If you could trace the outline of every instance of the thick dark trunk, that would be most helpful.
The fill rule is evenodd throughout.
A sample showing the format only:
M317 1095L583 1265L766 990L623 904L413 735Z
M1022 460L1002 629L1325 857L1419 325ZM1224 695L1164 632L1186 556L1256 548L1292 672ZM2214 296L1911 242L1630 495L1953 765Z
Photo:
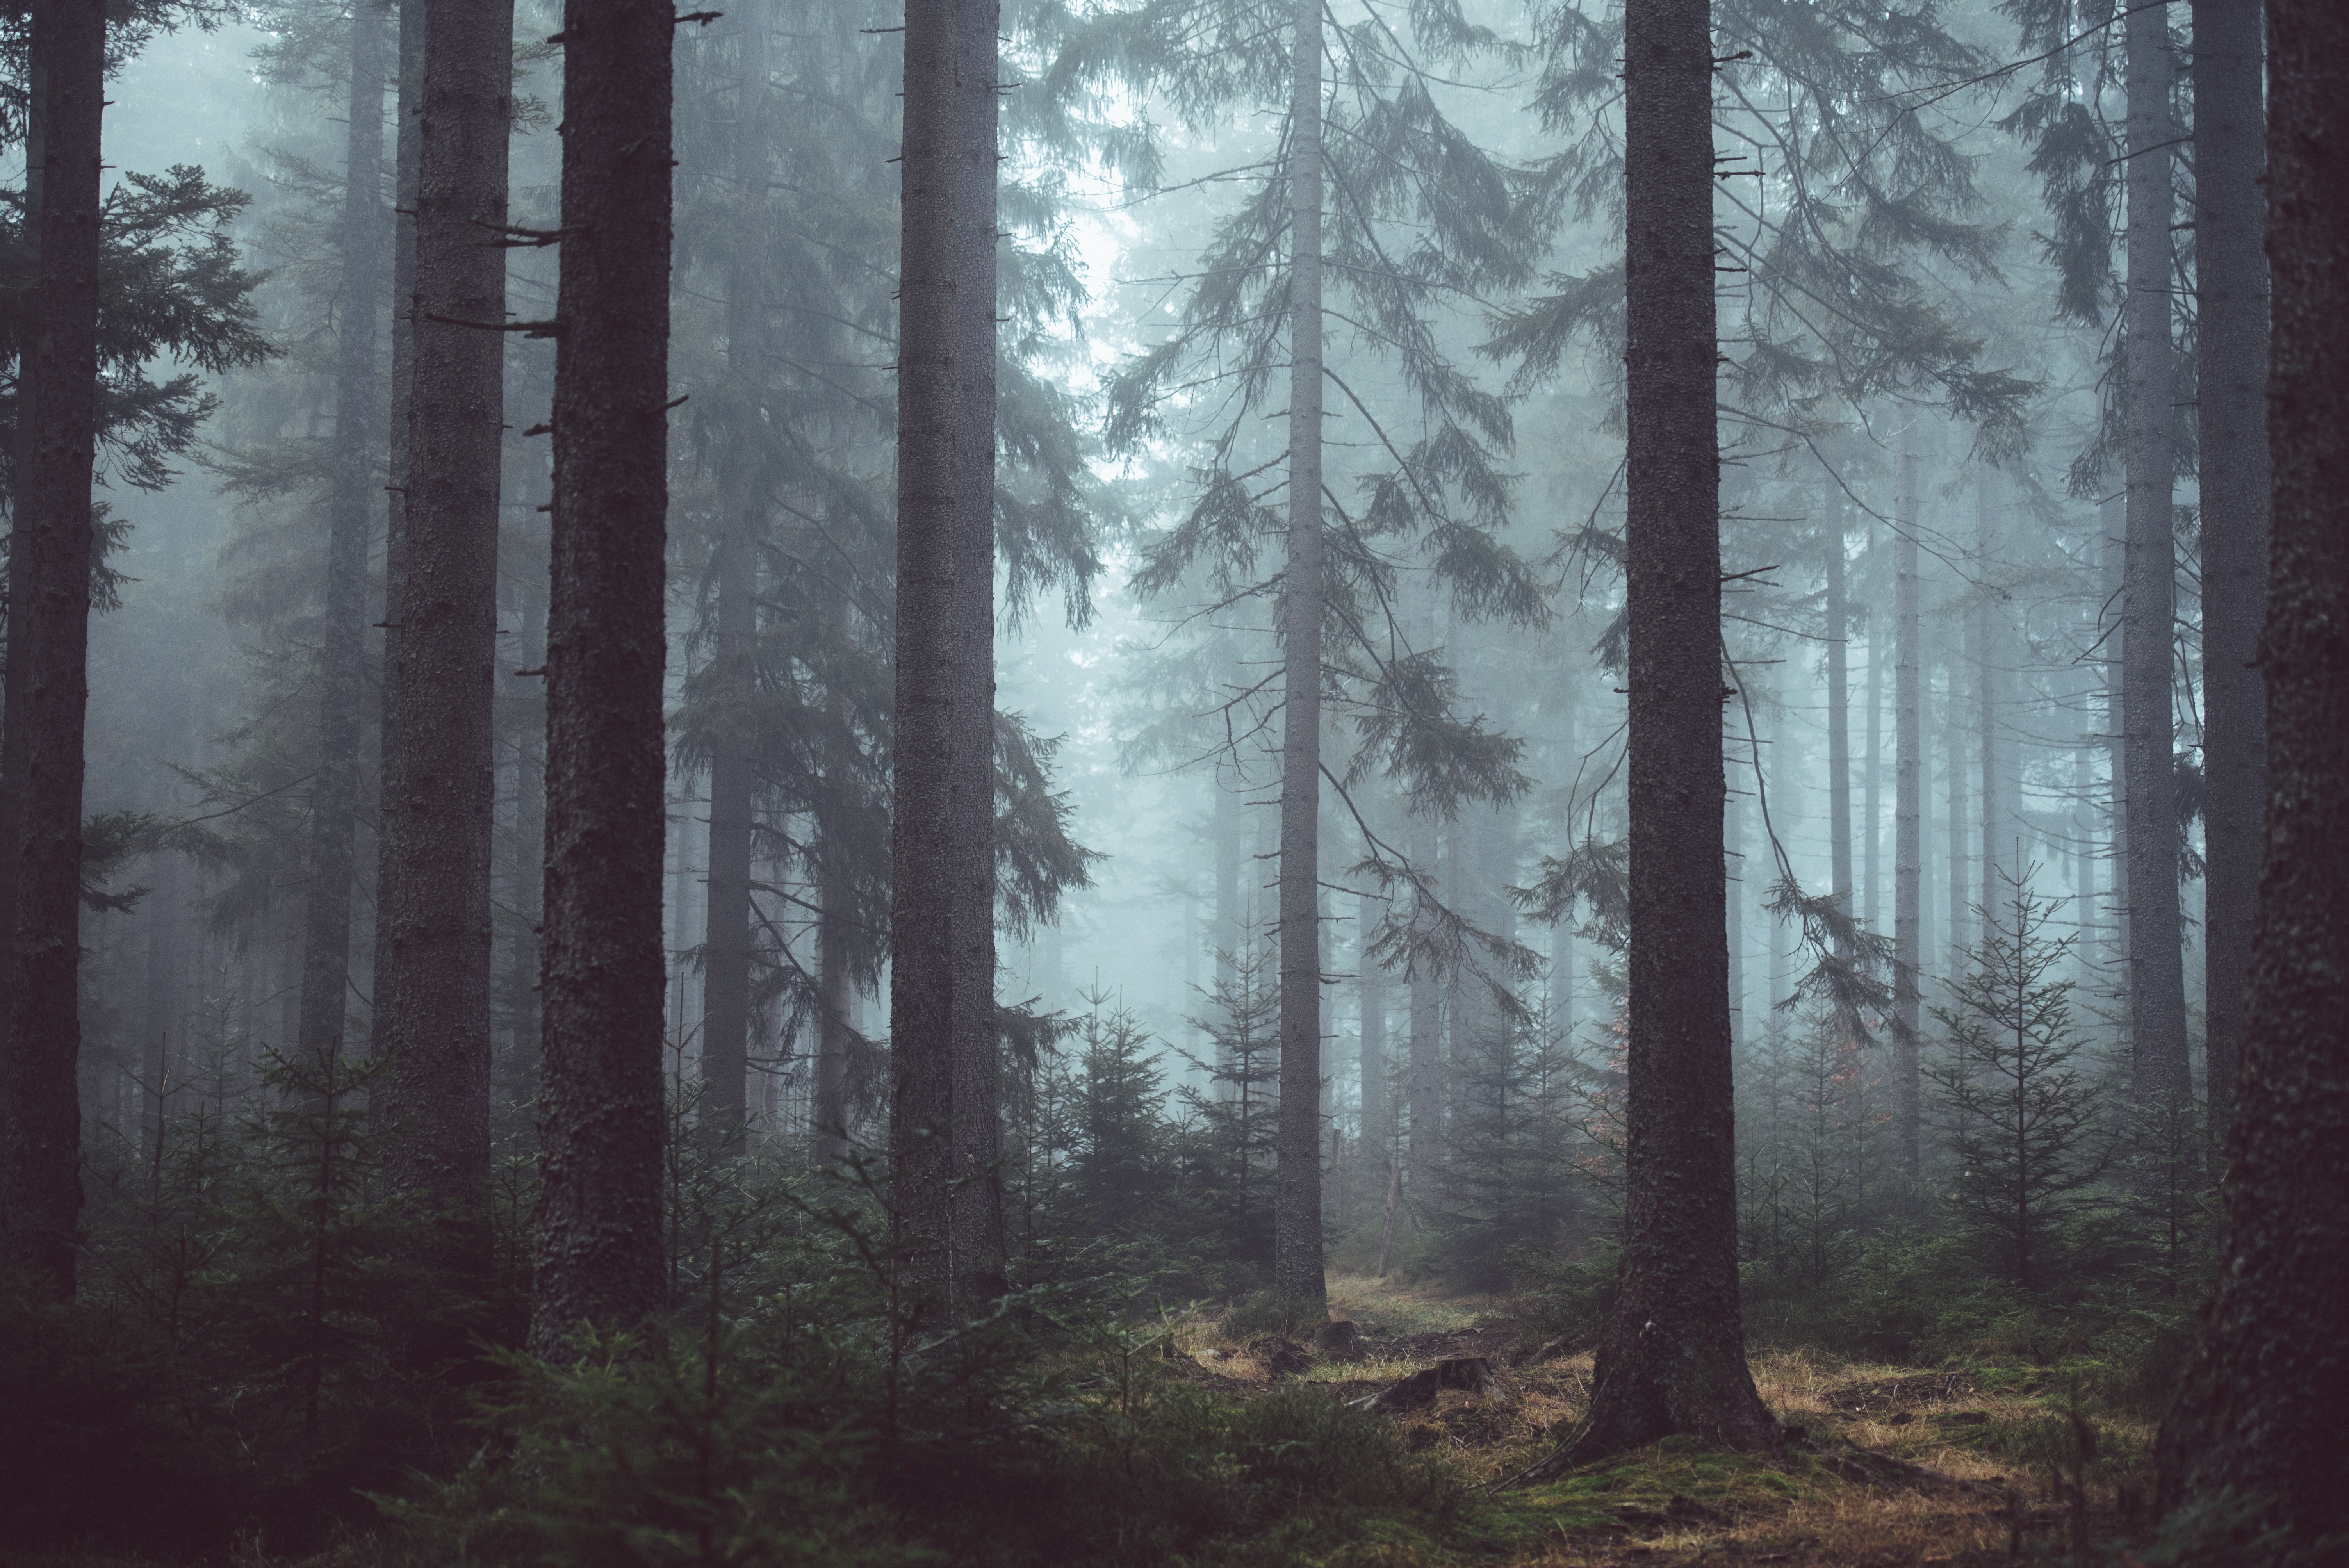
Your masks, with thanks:
M2179 907L2172 677L2175 608L2172 320L2171 148L2176 133L2168 100L2174 72L2166 2L2133 7L2126 17L2128 157L2124 416L2127 420L2127 556L2124 593L2123 707L2129 863L2130 996L2133 1095L2142 1104L2190 1091Z
M393 908L398 900L399 866L388 830L388 775L397 767L405 666L402 622L407 560L408 480L410 470L411 431L409 415L415 387L417 231L416 211L421 158L421 110L427 0L398 0L398 69L395 109L395 197L393 206L392 306L387 497L378 772L379 791L370 1030L376 1056L389 1050L388 1019L392 1008L388 984L397 974L386 962Z
M994 1147L992 1086L975 1082L993 1056L991 559L994 223L990 178L985 212L974 211L981 139L992 150L992 129L979 126L981 94L992 104L994 8L972 0L916 0L906 16L900 289L897 627L891 936L892 1127L897 1222L909 1283L940 1307L986 1293L1000 1271L999 1212L992 1171L962 1163ZM958 1089L984 1099L958 1103Z
M549 633L542 1160L531 1345L542 1354L559 1353L578 1324L630 1329L662 1305L663 1081L664 580L671 191L672 16L668 9L567 0L564 17L561 260L557 304Z
M351 923L364 686L369 531L374 510L378 314L385 284L381 179L384 89L388 65L388 15L380 0L358 0L352 16L341 277L336 302L337 356L332 486L328 498L326 600L320 657L319 747L310 796L312 838L305 899L300 1014L295 1044L300 1060L321 1063L340 1047L347 1030Z
M2267 262L2262 251L2264 170L2261 13L2256 0L2193 0L2199 486L2204 689L2205 919L2208 1099L2221 1130L2234 1088L2257 891L2264 786L2264 687L2255 647L2262 608L2271 483L2267 438Z
M2349 1528L2349 1446L2340 1442L2340 1416L2349 1393L2349 921L2343 907L2349 882L2349 522L2341 480L2349 447L2349 289L2340 262L2349 244L2349 11L2327 0L2271 0L2269 251L2274 266L2269 444L2274 483L2266 624L2258 648L2267 695L2264 855L2223 1201L2227 1232L2216 1293L2158 1446L2165 1505L2230 1491L2260 1506L2302 1545Z
M954 1197L953 1267L957 1297L983 1300L1002 1295L1005 1269L997 1098L995 790L994 547L996 475L999 0L957 0L956 14L955 290L956 471L950 633L958 696L953 709L951 898L953 904L953 1151L959 1182Z
M764 223L767 195L766 125L768 24L763 0L750 0L737 11L739 77L733 159L737 203L730 224L734 249L727 282L727 391L731 432L720 465L723 511L715 574L717 629L713 673L727 696L710 755L709 838L703 973L699 1125L711 1144L730 1152L741 1151L748 1120L753 772L748 721L756 686L756 542L764 512L763 366L767 352Z
M492 1262L483 1203L490 1167L493 717L504 337L505 272L502 248L511 110L511 0L434 0L427 17L420 114L415 285L410 313L415 341L400 579L397 746L382 777L384 854L397 868L393 895L378 927L378 1037L393 1061L388 1104L397 1130L388 1162L394 1182L443 1222L440 1263L471 1288L486 1283Z
M1321 0L1296 0L1293 30L1288 180L1290 205L1289 381L1287 557L1281 603L1284 659L1278 910L1281 989L1278 1128L1276 1138L1274 1290L1283 1296L1318 1301L1324 1295L1319 1154L1321 969L1318 895L1322 585Z
M9 997L0 1099L6 1119L0 1152L0 1261L64 1297L74 1293L81 1195L78 1076L83 779L93 521L91 494L96 440L105 8L98 0L44 0L34 8L31 50L42 161L36 219L37 274L20 384L20 446L11 534L5 739L0 739L0 768L10 806L1 843L11 880Z
M1923 723L1919 573L1918 457L1911 451L1900 454L1897 507L1899 533L1895 545L1895 744L1896 749L1894 879L1895 1002L1893 1040L1895 1159L1904 1173L1914 1178L1920 1163L1921 1090L1920 1055L1923 839Z
M1628 758L1630 913L1626 1230L1619 1303L1599 1341L1588 1414L1557 1459L1568 1464L1684 1433L1742 1448L1771 1448L1784 1439L1747 1372L1741 1326L1722 827L1723 800L1711 44L1708 0L1630 0L1626 25Z

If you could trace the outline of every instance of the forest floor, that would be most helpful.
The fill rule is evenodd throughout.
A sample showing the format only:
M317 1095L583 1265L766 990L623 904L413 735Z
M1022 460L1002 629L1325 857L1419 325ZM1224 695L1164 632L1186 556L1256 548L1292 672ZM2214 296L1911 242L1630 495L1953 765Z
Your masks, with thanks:
M2099 1413L2084 1428L2059 1377L2034 1367L1909 1367L1843 1362L1804 1351L1760 1354L1751 1367L1764 1402L1807 1437L1802 1450L1764 1459L1678 1439L1537 1485L1509 1483L1548 1454L1588 1396L1591 1356L1528 1346L1523 1309L1505 1297L1434 1295L1370 1278L1333 1276L1330 1316L1354 1325L1361 1360L1317 1355L1307 1364L1301 1342L1268 1335L1234 1344L1206 1317L1176 1326L1179 1372L1245 1396L1297 1377L1360 1401L1446 1360L1482 1357L1493 1375L1485 1389L1443 1387L1428 1403L1392 1414L1410 1447L1441 1450L1476 1489L1473 1503L1435 1557L1533 1565L1773 1563L1833 1568L2007 1563L2023 1552L2116 1541L2133 1532L2136 1499L2147 1495L2152 1429ZM1369 1542L1331 1563L1402 1565L1430 1560L1400 1541L1386 1548Z

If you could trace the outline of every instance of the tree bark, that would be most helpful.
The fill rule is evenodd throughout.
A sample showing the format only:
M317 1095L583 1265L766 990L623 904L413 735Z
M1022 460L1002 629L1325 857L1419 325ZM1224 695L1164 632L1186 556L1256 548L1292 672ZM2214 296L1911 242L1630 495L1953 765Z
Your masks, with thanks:
M1880 931L1882 823L1881 817L1881 762L1884 644L1880 602L1882 581L1877 560L1874 529L1870 526L1865 549L1866 592L1868 596L1865 633L1868 658L1863 774L1860 917L1870 931Z
M326 603L320 660L319 749L310 794L311 840L305 902L296 1052L303 1062L323 1063L347 1037L351 916L359 790L359 746L364 697L367 583L374 486L377 317L384 287L381 180L384 88L388 67L388 14L380 0L358 0L352 12L341 278L336 302L337 356L332 487L328 498Z
M1847 634L1849 621L1844 536L1839 511L1827 539L1825 603L1827 676L1827 727L1830 837L1830 875L1833 895L1847 915L1853 912L1853 871L1848 707L1849 689Z
M19 385L20 453L11 531L6 693L0 764L10 805L0 851L7 859L11 885L9 996L0 1098L7 1120L0 1134L0 1262L63 1298L74 1294L82 1199L78 1094L80 890L97 401L105 9L97 0L44 0L34 7L30 57L40 139L38 196L26 195L38 265Z
M1743 1449L1775 1447L1784 1434L1757 1395L1746 1366L1739 1310L1733 1084L1726 977L1720 578L1710 7L1706 0L1630 0L1625 36L1628 377L1627 538L1630 1013L1625 1240L1619 1303L1599 1342L1588 1414L1553 1463L1573 1464L1682 1432Z
M1920 1168L1921 1089L1920 1054L1923 844L1923 727L1919 570L1918 456L1906 450L1900 455L1897 506L1899 531L1895 549L1895 790L1894 932L1895 945L1893 1058L1895 1155L1903 1173L1913 1179Z
M613 1330L637 1327L661 1306L663 1132L664 575L671 198L672 16L668 8L565 0L562 191L563 231L557 304L549 640L542 1164L531 1343L540 1355L560 1354L581 1322Z
M2106 965L2111 982L2106 995L2115 1002L2116 1032L2119 1047L2127 1056L2133 1033L2129 1012L2130 935L2126 723L2123 709L2123 675L2127 630L2125 615L2115 621L2106 640L2106 656L2103 661L2105 735L2108 770L2109 885ZM2126 540L2125 497L2109 500L2100 511L2099 557L2104 603L2119 605L2125 585Z
M2001 816L2001 650L1990 602L1990 566L1994 548L1986 475L1977 472L1975 486L1977 521L1975 555L1978 573L1970 634L1973 654L1976 726L1980 735L1978 800L1982 839L1978 866L1979 906L1988 923L2008 901L2001 873L2005 865L2008 826Z
M892 832L891 1006L895 1216L907 1282L936 1308L949 1308L987 1291L1001 1266L997 1182L978 1157L994 1142L991 1074L983 1103L957 1103L993 1057L991 542L994 203L974 212L981 139L991 175L993 137L978 99L993 104L993 10L976 0L914 0L906 15L899 332L897 649Z
M443 1222L440 1260L468 1289L484 1286L492 1265L483 1202L490 1168L493 739L503 345L504 263L508 141L512 114L511 0L435 0L427 13L420 95L415 289L411 309L414 353L401 577L398 744L382 778L384 854L398 869L391 902L378 928L378 1037L390 1057L391 1180Z
M2193 0L2199 488L2204 696L2205 922L2208 1095L2216 1130L2222 1130L2236 1078L2258 874L2264 786L2264 688L2255 648L2262 606L2271 485L2267 439L2267 262L2261 248L2265 168L2261 14L2256 0Z
M1954 637L1946 651L1947 681L1944 731L1947 769L1945 778L1948 850L1946 903L1948 928L1942 944L1949 975L1962 974L1969 934L1969 841L1965 781L1965 740L1963 729L1964 656Z
M996 486L999 0L957 0L956 15L955 289L956 469L951 627L954 676L961 688L954 708L952 880L955 1008L953 1030L954 1271L957 1296L978 1301L999 1297L1006 1287L999 1125L996 1002L994 543Z
M395 181L390 374L378 758L379 794L373 956L371 1036L376 1055L389 1049L390 985L397 982L397 970L386 963L393 908L398 900L399 866L384 817L388 802L388 776L397 767L405 666L402 621L407 568L407 516L411 441L409 414L415 386L416 213L421 156L421 108L427 0L398 0L398 71L396 97Z
M1380 914L1380 902L1365 893L1357 903L1360 1101L1361 1137L1365 1150L1384 1147L1389 1129L1387 1103L1386 975L1369 952Z
M2349 1449L2338 1438L2349 1393L2349 1209L2340 1202L2349 1181L2349 946L2343 890L2349 887L2349 520L2341 481L2349 439L2349 167L2338 151L2349 138L2349 12L2327 0L2271 0L2268 246L2274 271L2269 440L2274 484L2266 622L2258 648L2267 695L2264 853L2223 1202L2227 1233L2216 1287L2179 1392L2158 1435L2160 1490L2165 1507L2232 1490L2306 1545L2349 1528Z
M736 200L731 222L733 248L727 283L727 403L733 415L721 468L723 513L714 576L717 599L716 676L727 696L711 748L700 1061L702 1131L712 1146L730 1154L742 1151L749 1114L748 1060L751 923L753 771L748 720L756 687L756 541L764 511L764 362L767 352L764 223L768 178L765 149L769 23L763 0L748 0L737 9L739 87L733 152Z
M840 835L819 824L819 908L818 914L819 1020L812 1113L815 1128L814 1153L819 1162L835 1161L846 1154L847 1073L853 1030L854 986L849 949L855 910L850 853Z
M2127 98L2127 197L2125 416L2127 422L2127 552L2124 593L2123 707L2128 830L2132 1090L2139 1103L2189 1092L2177 848L2172 671L2175 610L2172 290L2170 145L2177 136L2168 101L2173 75L2167 0L2129 9L2125 23Z
M1322 588L1322 277L1321 0L1294 0L1288 188L1290 202L1289 381L1287 563L1281 599L1284 661L1278 912L1280 952L1280 1094L1276 1147L1274 1289L1280 1296L1318 1301L1324 1297L1319 1149L1321 967L1318 894Z

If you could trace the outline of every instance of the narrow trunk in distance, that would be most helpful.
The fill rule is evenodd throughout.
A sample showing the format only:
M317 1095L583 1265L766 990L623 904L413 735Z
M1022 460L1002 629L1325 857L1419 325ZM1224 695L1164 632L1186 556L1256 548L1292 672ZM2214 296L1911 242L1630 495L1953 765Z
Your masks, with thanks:
M1318 861L1320 749L1322 337L1321 0L1294 0L1288 184L1290 205L1288 326L1290 337L1287 562L1281 603L1284 661L1278 911L1280 994L1279 1119L1276 1141L1274 1290L1286 1298L1319 1301L1325 1295L1320 1195L1319 1130L1321 977Z
M1785 1435L1758 1397L1746 1366L1739 1305L1732 1060L1729 1037L1723 829L1724 799L1713 227L1713 51L1708 0L1630 0L1625 17L1625 126L1628 420L1626 542L1630 922L1625 1233L1619 1300L1599 1340L1587 1416L1545 1471L1642 1446L1676 1432L1745 1449L1775 1448Z
M1443 1096L1442 1037L1444 985L1425 963L1417 963L1410 975L1406 1082L1407 1142L1407 1184L1414 1191L1430 1191L1441 1154ZM1438 874L1438 836L1433 820L1415 814L1410 820L1406 851L1412 865L1432 887Z
M2222 1130L2235 1086L2258 882L2264 798L2265 692L2255 649L2264 605L2270 479L2267 431L2267 261L2263 253L2264 180L2261 11L2255 0L2195 0L2192 7L2198 342L2206 856L2204 948L2207 999L2207 1091L2216 1132Z
M660 1309L662 1295L663 1080L664 578L671 187L671 34L669 10L565 0L560 274L557 294L549 637L542 1161L531 1337L534 1353L560 1357L583 1322L605 1330L636 1328Z
M817 1048L812 1101L815 1156L819 1162L836 1161L846 1153L848 1068L853 1043L854 998L851 948L857 914L852 857L842 805L827 801L816 813L819 896L817 917L818 1006ZM836 600L832 612L832 632L837 646L843 653L852 631L850 601L844 593ZM839 732L848 729L844 717L834 716ZM836 691L829 700L841 703Z
M1839 508L1826 542L1826 625L1827 730L1831 885L1837 903L1847 915L1853 910L1853 872L1848 707L1847 562Z
M1963 973L1969 934L1970 870L1963 713L1965 685L1964 656L1959 645L1945 645L1946 686L1944 710L1947 872L1946 900L1947 925L1942 943L1946 973L1953 977Z
M370 525L373 513L378 314L384 287L381 180L384 87L388 66L388 14L380 0L358 0L352 12L337 329L336 410L327 523L326 601L319 660L319 748L310 791L311 841L306 887L296 1054L305 1063L322 1063L346 1038L359 766Z
M412 322L414 354L400 583L397 742L382 778L383 855L397 867L391 901L379 918L378 1027L393 1066L386 1097L396 1134L388 1153L391 1180L443 1225L435 1258L468 1291L485 1287L492 1263L484 1202L490 1168L493 717L504 336L505 284L504 252L490 241L506 226L508 147L512 113L512 0L432 0L425 23Z
M2265 849L2223 1200L2225 1241L2196 1344L2157 1442L2161 1507L2231 1496L2258 1526L2282 1526L2287 1542L2235 1560L2336 1562L2349 1526L2349 1449L2339 1440L2342 1412L2349 1404L2349 921L2343 911L2349 882L2349 542L2341 478L2349 458L2349 281L2341 265L2349 233L2349 10L2329 0L2271 0L2269 252L2274 264L2269 444L2273 478L2267 613L2258 648L2267 698Z
M1980 767L1977 804L1981 824L1979 904L1987 921L2011 900L2001 876L2012 856L2008 827L2001 811L2001 702L2002 650L1991 604L1992 558L1995 548L1986 474L1977 473L1975 483L1977 511L1976 553L1978 577L1969 637L1973 651L1974 682Z
M2127 551L2124 590L2123 708L2128 827L2132 1094L2141 1104L2190 1092L2178 887L2172 672L2175 611L2173 397L2171 330L2173 278L2170 89L2174 72L2166 0L2132 8L2126 17L2128 157L2124 414L2127 423Z
M1918 456L1904 450L1899 457L1897 510L1899 531L1895 549L1894 629L1895 664L1894 1026L1893 1030L1894 1132L1897 1161L1904 1174L1914 1179L1920 1166L1921 1086L1920 1054L1922 950L1921 940L1924 800L1922 682L1919 582Z
M1880 931L1881 776L1881 760L1884 641L1881 632L1883 618L1878 610L1882 588L1871 521L1865 553L1868 606L1865 624L1868 656L1862 813L1861 919L1870 931Z
M764 142L768 31L765 0L745 0L737 8L739 78L732 155L737 203L730 224L733 249L726 284L728 443L721 459L722 514L715 572L717 636L712 655L718 684L726 693L709 760L709 844L706 897L699 1123L705 1140L730 1154L742 1151L750 1112L748 1092L753 783L748 720L756 682L756 541L763 509L764 409L761 394L767 349L764 239L767 172Z
M74 1295L82 1197L78 1082L82 827L96 440L101 221L101 131L106 56L106 11L101 0L44 0L34 6L30 54L41 139L39 196L28 199L37 260L19 397L20 441L9 558L6 685L0 769L7 802L0 854L5 858L9 998L0 1080L0 1270L21 1270L29 1284L64 1298Z

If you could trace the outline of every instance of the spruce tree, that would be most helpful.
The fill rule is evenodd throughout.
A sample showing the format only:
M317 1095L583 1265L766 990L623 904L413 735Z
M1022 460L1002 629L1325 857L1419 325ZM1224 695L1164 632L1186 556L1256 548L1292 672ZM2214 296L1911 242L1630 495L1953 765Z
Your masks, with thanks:
M543 1080L540 1122L542 1166L530 1343L541 1356L564 1352L579 1326L634 1331L662 1306L663 967L662 964L664 566L667 509L673 18L666 7L617 7L569 0L564 14L561 273L555 316L554 552L548 624Z
M91 489L96 460L101 257L100 144L108 24L100 0L47 0L35 7L27 60L32 87L28 166L38 171L25 205L37 267L31 338L20 351L16 459L9 562L5 738L0 739L0 855L5 855L8 1009L0 1069L0 1261L60 1297L74 1294L81 1195L78 1078L87 662L94 531Z
M1630 0L1624 39L1628 449L1626 552L1629 696L1629 1056L1626 1231L1619 1301L1598 1346L1588 1411L1538 1474L1684 1432L1740 1448L1775 1448L1783 1439L1747 1372L1740 1325L1723 869L1719 500L1713 236L1713 42L1708 0Z
M491 1164L492 867L494 758L492 736L503 395L508 147L512 114L512 0L438 0L427 12L420 91L414 294L401 304L415 337L399 564L398 672L389 685L398 743L385 757L381 813L385 859L398 868L387 900L379 891L376 995L378 1050L393 1061L383 1107L403 1129L390 1153L391 1178L449 1227L439 1263L460 1278L483 1281L490 1264L481 1216Z
M2349 1387L2349 1212L2339 1200L2349 1182L2349 1053L2343 1037L2349 1009L2349 924L2342 907L2349 870L2349 540L2339 479L2349 412L2349 285L2339 263L2349 240L2349 164L2329 151L2349 135L2349 11L2315 0L2271 0L2268 229L2272 273L2269 440L2274 483L2266 619L2259 647L2268 697L2265 846L2240 1073L2222 1194L2225 1233L2215 1292L2158 1443L2163 1507L2231 1498L2259 1524L2281 1526L2290 1544L2320 1554L2349 1533L2349 1457L2335 1438Z

